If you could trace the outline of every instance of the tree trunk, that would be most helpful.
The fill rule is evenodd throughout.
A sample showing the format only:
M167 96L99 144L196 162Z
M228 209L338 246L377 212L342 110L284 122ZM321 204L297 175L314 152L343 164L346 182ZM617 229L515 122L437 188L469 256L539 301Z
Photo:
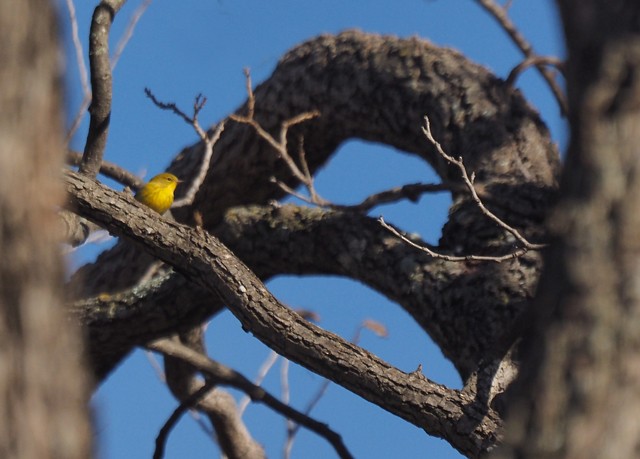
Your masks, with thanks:
M63 203L59 176L63 151L60 55L55 18L51 2L44 0L5 1L0 21L0 146L0 251L3 258L0 268L0 420L0 457L25 459L58 458L86 458L90 456L91 434L87 413L87 384L81 365L81 348L79 334L73 323L67 320L62 305L63 270L59 254L58 221L55 210Z
M525 337L521 378L515 390L516 399L509 410L507 446L496 456L503 458L632 458L640 456L640 389L640 153L640 5L636 0L592 1L563 0L559 2L563 18L569 54L568 68L571 138L561 189L562 198L551 219L551 227L556 239L546 258L546 271L541 280L538 298L533 308L534 324Z

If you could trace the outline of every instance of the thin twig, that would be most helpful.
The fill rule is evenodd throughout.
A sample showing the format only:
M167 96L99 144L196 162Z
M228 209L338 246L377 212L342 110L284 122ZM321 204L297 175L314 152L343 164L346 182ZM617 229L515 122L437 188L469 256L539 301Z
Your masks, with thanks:
M267 142L276 152L280 158L284 160L292 174L301 182L306 185L309 183L309 180L296 164L287 151L287 137L288 129L292 126L314 118L320 115L318 111L305 112L283 122L279 134L280 142L275 140L255 119L232 114L230 117L233 121L251 126L261 138Z
M202 130L195 119L194 127L197 131L201 130L204 136L203 140L205 144L205 149L198 173L191 183L184 196L173 203L172 208L180 207L192 204L197 193L205 179L212 161L215 145L219 139L225 127L225 120L221 121L216 127L211 137Z
M505 82L509 86L514 86L517 79L526 69L532 66L537 66L541 65L552 66L554 67L564 74L564 62L557 57L547 56L532 56L525 59L511 70Z
M325 200L316 194L315 193L315 198L310 196L305 196L295 190L284 183L278 180L274 177L270 177L270 182L276 184L280 188L286 193L308 204L315 205L319 207L325 208L329 208L338 209L343 207L330 202Z
M479 207L483 214L493 221L499 226L513 235L520 243L525 248L529 250L539 250L545 247L545 244L535 244L528 241L525 237L521 235L519 231L506 223L487 208L478 195L473 182L473 173L471 177L467 173L466 167L464 166L462 156L456 159L445 152L440 143L435 140L432 133L429 118L425 115L425 125L422 129L427 138L434 146L439 154L449 162L454 165L460 170L461 176L469 191L475 203Z
M167 378L166 374L164 370L156 358L155 354L149 350L145 350L145 354L157 377L163 384L167 385ZM199 413L194 410L190 410L190 415L206 435L211 437L215 439L215 434L212 429L204 420Z
M515 259L527 253L530 249L524 248L518 249L506 255L500 256L487 256L475 255L457 256L442 254L434 251L427 246L419 245L400 233L400 232L390 225L386 223L381 216L378 220L383 227L407 244L424 252L434 258L440 259L453 262L476 261L484 261L499 262Z
M148 88L144 88L145 95L160 109L170 111L182 118L186 123L192 126L194 125L194 119L197 119L197 116L208 100L200 94L196 96L194 104L194 115L189 116L184 112L174 103L169 103L163 102L156 98L152 91Z
M269 354L259 369L256 377L253 381L255 385L260 386L269 372L280 356L275 351L271 350ZM247 395L245 395L240 402L238 407L238 411L241 417L244 412L252 399Z
M435 148L438 154L443 157L446 161L455 166L459 169L463 182L470 194L474 202L483 214L503 229L512 234L522 247L515 250L508 254L500 256L493 256L471 255L460 256L448 255L436 252L427 246L418 244L412 241L390 225L386 223L381 216L378 220L383 227L409 245L422 251L435 258L441 259L454 262L473 261L482 261L501 262L517 258L525 254L531 250L539 250L547 246L544 244L537 244L529 242L517 229L509 225L498 217L485 206L478 194L474 185L474 178L473 173L470 177L463 162L462 157L455 158L444 151L441 145L433 136L429 118L425 115L425 125L422 129L426 137Z
M255 401L263 403L275 411L293 420L326 439L334 448L339 457L344 458L354 458L344 444L340 435L331 429L327 425L316 420L283 403L262 388L254 384L241 374L232 369L212 360L207 356L187 347L183 344L163 337L148 344L148 348L172 357L179 358L192 365L221 385L228 385L244 391Z
M163 384L167 383L166 375L156 356L153 352L149 350L145 350L145 355L148 361L156 374L156 376Z
M254 118L255 110L255 98L253 93L251 76L249 68L243 68L243 72L245 76L246 86L246 91L248 95L247 110L248 108L247 118L252 119Z
M507 13L507 8L501 6L493 0L476 0L489 14L493 16L526 58L530 58L536 56L532 46L524 37L510 19ZM536 64L536 67L549 86L557 101L564 116L568 113L568 104L564 93L555 78L555 74L542 64Z
M305 112L297 115L282 122L277 140L269 133L265 130L255 118L255 96L252 89L250 73L248 69L244 69L247 85L246 84L248 98L247 105L247 115L243 116L234 114L230 116L233 121L251 126L255 131L259 137L266 141L276 152L279 158L283 160L294 177L307 188L313 203L324 206L328 203L321 199L315 190L313 182L313 177L306 162L303 139L300 137L299 154L301 164L300 168L288 152L288 133L290 128L296 125L320 116L320 111L315 111Z
M135 190L137 190L143 186L144 182L140 178L116 164L106 161L102 161L99 172L104 175L118 182ZM66 157L67 164L73 166L79 166L82 159L82 154L75 151L68 151Z
M422 194L432 192L439 192L456 190L463 187L452 183L448 184L423 184L421 183L409 184L394 188L370 195L361 202L354 205L349 205L335 204L325 200L318 196L314 199L303 195L299 193L289 186L273 177L269 179L286 193L306 203L329 209L365 213L378 206L395 202L404 199L408 199L409 201L416 202Z
M289 373L290 363L288 359L283 359L281 365L280 379L281 383L281 400L288 405L290 401L290 396ZM293 443L291 434L296 428L297 424L288 418L285 421L285 426L287 434L287 440L284 447L283 453L284 459L289 459L291 450ZM310 414L308 412L304 414Z
M132 36L137 24L148 7L151 4L152 0L143 0L136 10L133 13L125 30L116 47L116 49L111 58L111 71L113 72L125 48Z
M92 100L91 93L84 96L78 109L75 116L70 128L66 135L65 142L68 144L71 140L77 131L83 119Z
M89 84L88 70L84 58L84 53L78 30L78 25L75 7L73 0L66 0L67 9L68 9L76 60L79 75L83 94L83 99L69 131L67 134L67 142L71 139L79 126L82 118L87 109L91 99L91 90Z
M156 438L153 459L163 459L166 442L171 431L185 412L191 408L209 392L213 389L216 384L216 381L207 381L203 386L188 397L177 407L161 428Z
M193 108L193 115L189 116L174 103L167 103L159 101L148 87L143 90L146 95L155 105L161 109L170 111L180 117L195 130L198 135L205 145L205 150L201 161L199 170L194 179L192 180L188 189L180 199L174 201L172 208L176 208L186 206L192 204L196 194L205 179L211 164L215 146L225 128L225 120L221 121L210 136L201 126L198 119L199 114L206 104L207 98L199 94L195 97Z
M458 187L454 184L447 184L443 183L437 184L430 184L416 183L414 184L408 184L373 194L364 199L361 203L350 206L344 206L345 209L360 212L368 212L373 208L380 205L396 202L402 199L407 199L415 203L423 193L450 191Z

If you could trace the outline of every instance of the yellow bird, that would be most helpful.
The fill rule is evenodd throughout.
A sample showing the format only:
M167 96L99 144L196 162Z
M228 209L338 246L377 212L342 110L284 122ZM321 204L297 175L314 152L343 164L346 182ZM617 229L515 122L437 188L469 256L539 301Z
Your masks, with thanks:
M177 186L181 181L174 175L170 173L162 173L154 177L135 194L135 199L149 207L160 214L164 214L171 206L174 200L174 192Z

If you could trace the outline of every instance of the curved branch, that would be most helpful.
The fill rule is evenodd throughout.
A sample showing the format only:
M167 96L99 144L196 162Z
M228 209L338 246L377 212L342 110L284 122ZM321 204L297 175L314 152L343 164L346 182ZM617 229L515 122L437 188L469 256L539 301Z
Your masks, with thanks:
M353 457L344 444L340 435L331 429L325 424L320 422L282 402L259 386L254 384L241 374L209 358L204 354L192 349L178 342L167 339L162 339L150 343L148 347L171 358L178 359L196 368L219 384L231 386L241 390L250 396L253 401L262 403L289 419L325 438L334 448L340 458L349 458Z
M516 226L525 232L532 227L538 230L549 200L539 190L555 188L559 163L557 152L538 116L519 95L485 69L469 61L455 51L438 47L419 39L404 39L348 31L336 36L324 35L299 45L284 56L271 77L255 89L255 118L265 130L273 135L279 131L282 122L304 112L319 111L321 116L289 130L291 141L303 135L308 166L312 174L334 154L338 145L352 137L387 144L425 159L436 169L445 183L460 182L458 171L450 167L425 140L421 130L424 115L428 114L432 122L434 135L452 155L463 157L468 169L476 174L476 186L494 194L492 211L502 217L501 209L525 215ZM240 205L261 204L282 196L283 192L269 177L293 186L297 181L267 143L248 126L230 123L216 145L216 157L191 207L174 211L176 219L192 223L194 210L202 214L204 229L211 230L219 223L227 209ZM142 263L129 263L135 256L126 254L131 250L120 246L81 273L83 293L89 295L130 286L146 268ZM442 241L448 246L464 248L466 253L476 253L487 248L486 240L475 236L485 234L482 228L469 228L468 222L478 212L461 205L456 194L456 204ZM197 173L204 150L202 142L179 153L170 170L185 180ZM242 106L235 112L243 115L248 107ZM127 269L122 269L121 257L126 257ZM177 196L187 188L179 186Z
M95 177L99 171L107 141L111 113L112 91L112 72L109 51L109 33L114 17L124 4L126 0L102 0L94 11L91 24L89 49L92 95L92 100L89 110L91 115L90 124L80 169L83 174Z
M281 207L257 206L234 209L228 212L216 233L263 281L278 274L329 274L345 276L359 281L399 304L435 341L460 372L464 380L473 372L486 353L510 326L513 320L533 295L534 282L522 282L523 277L533 279L540 265L539 253L531 253L523 258L492 267L477 263L454 263L436 259L399 241L374 219L357 213L334 211L286 205ZM110 295L104 294L74 303L72 311L87 328L91 361L97 377L102 378L135 346L175 331L196 325L221 309L223 305L218 298L191 284L182 275L168 273L141 284L134 289ZM488 290L482 280L485 276L492 278L492 288ZM106 196L97 189L95 199L106 200Z
M216 384L223 384L236 372L208 359L203 338L203 327L199 326L171 338L162 338L153 342L149 348L163 353L167 384L174 396L180 400L184 401L190 398L204 386L212 382ZM220 389L216 389L200 399L194 407L208 417L213 427L222 454L229 459L265 459L265 453L263 448L252 436L237 409L234 398L227 392ZM187 357L191 357L199 363L203 360L210 363L205 370L205 383L200 376L200 367Z
M67 170L64 179L73 204L83 216L105 227L114 234L127 237L151 254L172 265L193 282L220 297L245 328L282 355L323 376L432 434L446 439L456 448L465 454L478 455L495 444L500 423L499 415L484 404L478 406L471 395L464 392L452 390L430 381L420 373L404 373L361 348L308 322L276 300L256 277L224 246L208 233L172 222L150 212L128 196L117 193L86 177ZM107 197L103 200L94 199L98 190Z

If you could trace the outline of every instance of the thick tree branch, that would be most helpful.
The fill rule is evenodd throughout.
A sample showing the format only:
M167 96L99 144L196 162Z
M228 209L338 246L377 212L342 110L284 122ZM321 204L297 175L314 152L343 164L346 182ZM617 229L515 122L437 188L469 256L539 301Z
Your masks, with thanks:
M426 111L430 116L434 135L451 155L461 155L468 170L476 174L475 188L488 208L533 243L543 239L543 222L554 196L558 157L540 120L524 101L495 77L458 54L417 39L406 40L351 31L335 36L323 36L302 44L284 56L271 78L255 89L254 118L272 135L278 132L283 121L303 112L318 110L322 116L295 127L291 135L304 135L306 159L312 173L333 154L337 145L353 137L382 142L423 157L433 165L453 191L454 202L438 251L455 255L470 253L493 256L511 253L515 238L485 219L466 193L457 191L462 184L457 169L450 167L426 140L420 128ZM404 306L431 333L465 378L476 368L485 350L501 337L531 296L540 266L537 256L495 267L460 264L438 270L438 282L432 282L433 263L408 248L402 253L375 232L365 218L351 221L351 228L340 225L338 217L326 219L319 225L312 221L290 222L301 244L277 243L292 249L284 253L266 244L282 235L285 227L275 223L276 231L269 231L254 218L253 229L238 221L237 234L247 235L233 249L260 274L260 265L266 272L336 272L354 279L362 276L358 268L368 267L367 283ZM251 127L230 122L216 145L216 156L192 207L173 212L179 218L190 220L194 210L202 213L207 231L223 231L219 223L230 207L265 202L283 194L268 178L274 176L282 182L295 183L290 171ZM81 296L95 296L102 292L121 291L137 282L153 259L124 243L100 256L97 263L80 271L75 287ZM116 318L92 329L101 337L91 349L110 356L97 364L98 374L108 371L129 347L135 331ZM202 299L183 301L193 293L184 280L158 304L166 313L161 328L171 321L174 304L194 304L194 310L212 312ZM199 144L183 151L170 169L186 180L199 172L205 145ZM324 251L326 238L310 229L346 235L334 247L342 251ZM256 213L256 217L287 220L298 215L270 215L270 210ZM333 259L314 269L309 250L320 260ZM146 336L151 324L142 320L139 334ZM304 268L282 266L304 258ZM262 250L239 250L250 241ZM236 113L246 113L247 107L241 107ZM304 242L305 225L310 232ZM236 236L224 235L229 243ZM261 253L271 254L270 262ZM359 261L372 260L368 266Z
M421 374L402 372L357 346L306 321L275 299L258 279L224 246L215 238L200 230L195 230L164 219L150 212L132 199L107 189L93 180L69 171L65 173L65 180L72 203L82 215L106 227L115 234L129 238L150 253L173 266L193 282L219 296L247 330L284 356L332 380L355 393L435 435L445 438L456 448L466 454L477 455L493 445L497 439L500 422L496 413L484 404L477 406L468 394L446 388L430 381ZM97 201L94 194L100 189L107 199Z
M304 112L319 111L320 117L297 126L289 132L293 139L303 136L305 140L305 155L311 174L327 161L341 143L350 138L358 138L387 144L425 159L438 170L444 183L460 183L458 171L449 167L425 140L421 130L424 115L428 113L432 121L434 135L453 156L462 155L468 170L476 174L476 185L493 197L491 210L502 218L505 212L518 214L514 218L505 218L531 240L531 232L540 233L540 224L556 179L558 158L547 131L536 114L519 95L483 68L470 62L454 51L440 48L422 40L372 35L351 30L337 36L322 36L302 44L285 55L271 77L255 89L255 118L266 131L275 136L285 120ZM173 213L179 220L191 222L194 210L203 214L205 230L213 230L229 207L259 203L283 196L283 191L269 180L271 176L292 186L298 182L268 144L249 126L230 123L216 145L216 157L192 206ZM117 291L129 285L146 269L141 263L129 263L137 257L125 254L129 249L119 248L106 255L93 267L84 269L82 290L89 295L112 289ZM442 241L450 248L459 247L468 254L487 249L487 223L469 226L478 210L459 204L466 199L455 193L456 204ZM169 169L186 181L199 170L205 144L200 143L183 151ZM118 260L124 256L127 261L126 270ZM246 114L246 107L240 107L235 113ZM185 187L178 187L178 197Z
M282 207L258 206L235 209L229 212L217 232L221 238L239 257L248 261L252 270L263 280L279 274L329 274L345 276L358 280L396 302L435 340L459 370L464 379L476 369L479 362L500 336L494 331L508 329L514 318L533 295L533 286L518 282L524 272L531 276L539 267L539 255L534 253L498 266L488 267L474 263L451 263L436 259L397 240L374 219L357 213L332 211L287 205ZM133 347L154 338L195 325L220 309L223 304L216 297L189 283L184 277L176 273L137 286L132 290L75 302L73 311L88 328L90 353L98 377L102 377ZM483 276L491 276L493 288L488 293L482 283ZM461 291L465 291L473 301L462 301ZM95 199L104 200L108 199L97 189ZM450 304L451 297L459 300Z

